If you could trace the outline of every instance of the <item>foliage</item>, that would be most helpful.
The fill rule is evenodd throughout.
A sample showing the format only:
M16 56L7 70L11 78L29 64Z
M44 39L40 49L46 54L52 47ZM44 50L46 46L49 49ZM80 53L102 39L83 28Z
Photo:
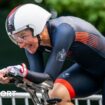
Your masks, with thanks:
M1 7L5 8L4 7L9 9L9 10L16 6L20 4L26 3L30 2L28 3L36 3L34 2L38 3L36 2L41 1L43 2L41 4L37 4L40 5L45 8L51 11L53 10L57 11L58 15L58 16L63 15L71 15L79 17L84 19L90 22L96 26L102 33L105 33L104 25L105 21L105 0L1 0L0 3L0 7Z
M104 33L105 31L104 25L105 21L105 1L103 0L46 0L45 4L49 6L49 8L51 8L55 9L58 13L60 15L72 15L80 17L90 22L96 26L100 31Z

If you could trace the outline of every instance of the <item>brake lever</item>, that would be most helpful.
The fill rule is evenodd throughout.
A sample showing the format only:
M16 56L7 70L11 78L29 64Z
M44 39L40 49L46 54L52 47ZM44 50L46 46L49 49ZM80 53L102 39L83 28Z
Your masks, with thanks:
M36 84L20 76L14 75L14 73L13 72L9 72L9 73L5 75L8 77L12 77L13 79L12 80L12 84L13 82L16 86L17 87L21 88L29 93L34 104L35 105L36 105L37 102L39 105L41 105L41 100L38 98L37 93L38 92L42 94L43 103L45 103L42 105L46 104L47 105L49 104L47 104L49 101L49 99L47 103L47 100L45 100L49 98L47 93L49 89L50 88L51 88L48 84L47 86L47 82L42 83L40 84Z
M7 74L5 74L5 77L12 77L12 80L11 78L10 83L14 83L16 85L20 83L23 83L23 77L19 76L14 76L14 73L10 72Z

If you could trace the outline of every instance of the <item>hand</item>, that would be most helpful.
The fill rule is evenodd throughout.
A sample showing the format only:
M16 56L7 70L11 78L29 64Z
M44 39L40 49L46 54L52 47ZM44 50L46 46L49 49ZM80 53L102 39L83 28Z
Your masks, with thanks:
M20 65L10 66L9 66L5 68L4 67L1 71L0 69L0 83L2 84L6 84L10 82L10 81L14 78L6 76L7 75L10 73L14 74L13 75L13 76L17 76L26 77L26 76L28 72L28 71L25 64Z
M9 83L12 78L10 77L5 77L6 72L6 68L5 68L1 70L0 71L0 82L1 84L5 84Z
M28 71L25 64L23 62L22 65L18 65L10 66L6 68L6 72L4 73L9 74L10 73L14 76L26 77L26 76L28 72Z

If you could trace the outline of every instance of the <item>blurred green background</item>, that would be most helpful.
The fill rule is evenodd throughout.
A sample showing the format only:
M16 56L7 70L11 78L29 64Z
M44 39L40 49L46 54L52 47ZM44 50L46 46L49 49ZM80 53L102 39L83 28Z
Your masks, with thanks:
M39 5L45 8L53 14L52 17L52 18L56 18L58 16L70 15L79 17L84 19L91 23L104 35L105 33L105 0L0 0L0 69L6 66L11 65L18 64L24 62L28 64L27 59L24 53L24 50L22 49L20 49L10 41L7 35L5 28L5 20L8 14L11 10L12 9L16 6L17 6L21 4L28 3L34 3ZM10 89L14 89L14 86L11 87L11 85L0 85L0 90Z
M23 49L20 49L10 41L7 35L5 28L5 20L8 14L11 10L12 9L18 5L26 3L35 3L45 8L53 14L52 17L53 18L57 17L58 16L67 15L71 15L79 17L84 19L90 22L91 23L104 35L105 31L105 12L105 0L0 0L0 51L0 68L10 65L17 64L22 62L26 62L27 64L27 60L25 56L24 51Z
M27 64L27 60L25 56L24 51L23 49L20 49L10 41L7 35L5 28L5 20L8 14L11 10L12 9L18 5L26 3L35 3L45 8L53 14L52 17L53 18L57 17L58 16L67 15L71 15L79 17L84 19L90 22L91 23L104 35L105 31L105 12L105 0L0 0L0 68L2 68L9 65L20 64L18 63L26 62Z

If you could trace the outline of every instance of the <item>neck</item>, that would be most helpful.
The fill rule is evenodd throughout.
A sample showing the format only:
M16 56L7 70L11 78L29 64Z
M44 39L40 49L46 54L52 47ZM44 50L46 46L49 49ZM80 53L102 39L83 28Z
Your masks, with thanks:
M41 45L44 46L50 46L51 48L51 44L49 35L47 27L45 26L44 30L43 31L40 36L41 40Z

